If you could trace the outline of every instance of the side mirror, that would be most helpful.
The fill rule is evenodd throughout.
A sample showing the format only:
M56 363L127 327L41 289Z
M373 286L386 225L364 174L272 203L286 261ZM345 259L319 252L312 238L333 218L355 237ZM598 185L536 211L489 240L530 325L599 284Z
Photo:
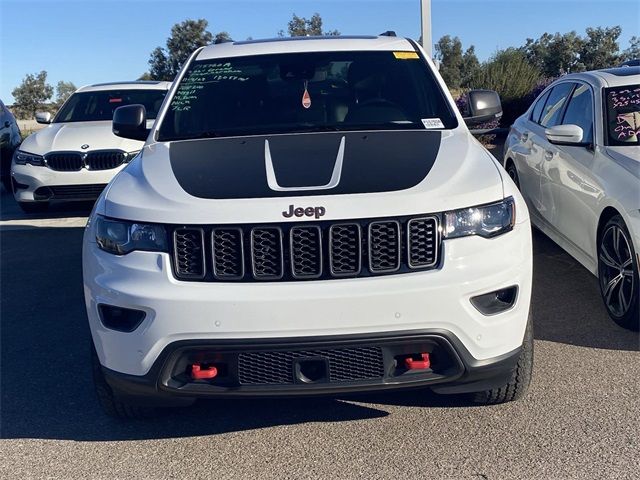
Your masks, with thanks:
M466 124L472 126L501 118L502 114L502 108L499 95L495 91L489 90L472 90L467 93L468 105L468 112L469 116L464 118Z
M146 126L146 110L144 106L140 104L134 104L116 108L114 112L112 127L113 133L117 136L130 139L145 141L150 131Z
M35 118L36 118L37 123L42 124L50 124L51 122L52 117L51 113L47 112L36 112Z
M557 145L580 146L586 146L590 144L587 142L583 142L583 138L584 134L583 130L580 126L572 124L565 125L558 125L545 129L545 135L549 142Z

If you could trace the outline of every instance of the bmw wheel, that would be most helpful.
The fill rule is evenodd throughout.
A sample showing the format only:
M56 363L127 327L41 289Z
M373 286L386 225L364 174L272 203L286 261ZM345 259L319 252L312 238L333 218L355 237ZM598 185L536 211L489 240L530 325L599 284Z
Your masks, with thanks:
M638 270L638 263L629 232L621 216L616 215L607 222L600 235L598 247L598 271L599 281L602 297L610 317L617 323L625 328L637 331L640 327L640 314L639 310L640 284Z

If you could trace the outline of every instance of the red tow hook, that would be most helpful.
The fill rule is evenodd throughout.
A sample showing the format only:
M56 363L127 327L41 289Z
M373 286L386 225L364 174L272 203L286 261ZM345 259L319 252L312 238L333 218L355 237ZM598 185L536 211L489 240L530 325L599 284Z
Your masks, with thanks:
M430 368L430 358L429 353L420 353L421 360L416 360L410 357L405 358L405 365L408 370L413 370L426 369Z
M200 364L192 364L191 369L191 375L193 379L211 379L216 377L218 373L217 367L213 366L208 367L210 368L203 369Z

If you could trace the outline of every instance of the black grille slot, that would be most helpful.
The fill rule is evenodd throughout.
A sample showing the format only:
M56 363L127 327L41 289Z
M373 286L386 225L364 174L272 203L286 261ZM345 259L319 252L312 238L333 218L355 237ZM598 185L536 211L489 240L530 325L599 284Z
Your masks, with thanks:
M174 258L176 274L179 278L194 279L201 279L205 277L204 236L203 229L191 228L183 228L175 230L174 235Z
M124 163L127 157L126 153L119 151L96 151L94 152L89 152L86 156L85 163L90 170L107 170L116 168Z
M401 247L400 240L400 224L396 221L386 221L382 222L372 222L369 226L369 267L372 272L390 272L398 270L400 266Z
M251 232L251 246L253 275L256 280L276 280L282 278L283 274L283 260L282 237L282 232L279 228L269 227L264 228L254 228Z
M82 155L80 153L66 152L57 152L46 154L45 158L47 166L53 170L60 171L78 171L82 169L83 165Z
M297 359L324 357L329 361L329 382L346 382L377 379L384 377L384 364L382 351L381 347L356 347L349 348L314 350L284 351L265 351L240 353L238 357L238 372L240 384L245 385L286 385L294 383L293 362Z
M435 265L437 258L438 238L437 220L433 217L427 217L423 218L418 218L410 220L407 225L408 251L408 257L407 261L410 268L421 268Z
M215 278L223 280L236 280L241 279L244 275L243 240L242 230L238 228L215 228L212 233L213 269L213 273Z
M82 184L80 185L67 185L44 187L39 188L35 193L39 193L42 189L43 192L51 191L51 199L70 200L94 200L98 198L106 186L106 184Z
M357 275L361 269L362 248L361 229L358 224L340 224L330 226L329 241L329 252L331 273L335 276L342 276Z
M319 278L322 274L322 255L321 232L319 226L305 226L303 227L293 227L290 231L290 250L292 275L296 278Z

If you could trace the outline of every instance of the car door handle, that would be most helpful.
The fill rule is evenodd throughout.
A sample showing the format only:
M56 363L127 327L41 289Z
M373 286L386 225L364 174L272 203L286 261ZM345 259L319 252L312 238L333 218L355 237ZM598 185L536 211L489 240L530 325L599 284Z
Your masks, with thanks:
M527 141L529 137L529 133L527 132L523 132L520 137L521 142L525 142Z
M544 159L547 161L549 161L553 159L554 154L552 151L546 150L544 154Z

